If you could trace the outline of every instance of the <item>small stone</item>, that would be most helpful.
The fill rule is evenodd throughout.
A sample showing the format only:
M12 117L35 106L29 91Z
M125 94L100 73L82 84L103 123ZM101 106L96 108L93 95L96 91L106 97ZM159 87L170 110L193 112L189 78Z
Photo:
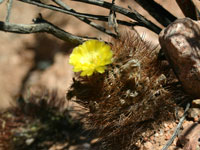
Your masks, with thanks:
M172 137L168 134L165 135L165 140L168 140Z
M25 142L27 146L28 144L28 146L32 144L35 140L34 138L29 138L31 139L27 139Z
M188 111L188 117L192 119L194 119L194 118L199 116L200 114L200 109L198 108L190 108Z
M163 146L161 144L158 149L159 149L159 150L163 148Z
M89 143L85 143L82 145L84 150L89 150L91 146Z
M155 137L158 137L160 135L157 133L155 133Z
M171 129L174 128L173 124L172 123L167 126Z
M81 140L85 140L87 138L83 136L80 136L79 139Z
M193 125L193 121L188 121L184 122L182 126L183 126L183 130L184 129L191 125L192 123Z
M194 122L198 122L199 118L197 117L195 117L194 120Z
M200 99L196 99L192 101L192 108L200 108Z
M151 136L150 139L152 142L154 140L154 136Z
M164 131L165 130L161 129L159 134L160 134L161 137L164 133Z
M141 147L141 141L139 139L135 144L136 146Z
M63 143L57 143L52 145L48 150L63 150L65 146L66 147L70 144L67 142Z
M176 143L178 138L176 137L173 142L172 145L175 146L176 146Z
M69 150L89 150L91 147L89 143L83 143L85 144L77 145L73 145L69 147Z
M72 146L74 145L70 146L68 150L77 150L78 148L78 146Z
M173 126L176 126L178 124L175 122L173 122Z
M184 112L184 109L182 107L178 107L177 109L178 111L177 112L177 116L175 117L179 117L183 116Z
M169 125L166 123L163 124L165 128Z
M143 150L153 150L153 144L151 142L148 142L144 143L144 145Z
M170 130L169 129L171 128L167 127L163 130L166 132Z
M159 36L159 41L162 49L166 57L174 71L176 75L182 84L183 87L186 93L191 94L191 95L196 97L200 97L200 57L199 59L200 53L200 44L199 40L200 30L200 23L199 21L195 21L189 18L184 18L182 19L178 19L174 22L169 25L168 27L162 30Z
M144 141L148 141L148 138L146 137L143 138Z
M123 99L120 99L120 104L123 105L127 102Z
M98 142L99 140L99 138L94 138L96 139L92 139L90 142L90 144L94 144Z

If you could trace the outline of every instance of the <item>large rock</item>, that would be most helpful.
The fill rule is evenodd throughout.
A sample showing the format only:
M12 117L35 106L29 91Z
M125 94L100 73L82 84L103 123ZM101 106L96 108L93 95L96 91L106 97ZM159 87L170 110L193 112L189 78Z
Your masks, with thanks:
M179 19L174 22L175 23L170 24L167 28L163 29L159 36L159 41L162 48L175 73L178 78L181 82L186 92L190 94L195 97L200 97L200 22L198 21L194 21L188 18L183 18L185 19Z
M179 136L178 138L177 145L181 145L183 148L183 150L199 150L200 148L199 144L200 134L200 124L196 123L194 123L192 124L187 126L182 132Z

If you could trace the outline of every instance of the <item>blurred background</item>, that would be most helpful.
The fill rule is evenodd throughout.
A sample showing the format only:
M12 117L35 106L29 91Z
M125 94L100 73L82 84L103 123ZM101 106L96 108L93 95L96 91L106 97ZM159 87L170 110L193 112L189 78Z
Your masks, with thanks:
M4 110L15 104L16 99L24 89L33 90L39 86L44 86L48 89L56 89L61 97L65 97L65 94L71 83L73 74L72 72L72 68L68 63L68 56L74 46L45 33L31 34L19 34L0 32L0 99L0 110ZM31 24L33 19L37 17L40 12L42 14L43 18L58 26L66 31L79 36L91 36L101 38L108 41L112 38L93 28L74 17L68 15L27 4L18 1L14 1L11 13L10 23ZM75 2L68 0L63 0L69 6L79 12L95 14L108 15L109 11L103 8L82 3ZM116 0L116 4L126 8L131 7L161 27L163 27L151 17L133 0ZM172 13L179 18L183 17L183 15L177 6L175 0L155 0L169 10ZM156 45L158 44L158 39L156 34L142 27L135 27L144 39ZM6 0L0 6L0 20L4 22L6 15ZM119 26L120 32L126 32L132 29L126 28L128 27ZM118 18L129 21L131 20L117 13ZM106 22L96 22L106 27L108 26ZM49 0L47 3L52 4Z

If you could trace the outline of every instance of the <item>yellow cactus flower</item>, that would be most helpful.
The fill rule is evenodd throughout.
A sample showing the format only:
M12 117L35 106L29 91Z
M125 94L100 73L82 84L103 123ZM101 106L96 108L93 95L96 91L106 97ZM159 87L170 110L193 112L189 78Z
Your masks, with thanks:
M70 56L69 63L74 66L73 70L74 72L78 72L82 71L80 75L83 76L90 76L95 72L104 73L106 68L106 65L110 64L112 62L111 58L112 59L113 54L111 50L110 46L101 41L95 40L89 40L78 46L74 48L72 53Z

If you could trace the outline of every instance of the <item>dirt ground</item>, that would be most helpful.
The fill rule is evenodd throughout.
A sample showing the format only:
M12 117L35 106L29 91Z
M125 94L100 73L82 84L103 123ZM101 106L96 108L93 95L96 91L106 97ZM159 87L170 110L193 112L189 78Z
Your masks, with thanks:
M58 98L65 98L65 94L71 83L73 75L72 68L68 63L68 56L74 46L57 39L51 35L41 33L35 34L24 35L2 32L0 32L0 99L0 110L3 112L16 105L16 102L22 92L27 93L38 89L41 87L45 87L46 89L58 91ZM38 13L41 13L45 19L73 34L81 36L94 36L108 40L111 38L104 34L79 21L78 19L64 14L43 9L16 1L14 1L10 22L15 23L23 23L30 24L33 18L37 17ZM151 140L146 142L147 147L157 146L155 150L160 148L170 136L177 123L175 122L168 122L163 126L169 130L164 129L154 136L153 135ZM96 14L108 14L109 12L104 9L100 9L97 7L92 7L74 2L68 0L64 0L68 5L78 11ZM180 19L183 15L176 5L175 0L165 1L167 0L156 0ZM137 5L134 1L128 0L122 0L115 3L126 8L130 6L135 9L154 22L156 21L150 17L147 12ZM158 40L157 35L143 28L139 27L137 29L142 36L145 35L145 39L155 44L158 44ZM90 139L78 144L73 145L72 147L67 147L71 150L76 150L91 149L91 143L95 143L95 139ZM0 4L0 19L1 21L5 20L6 12L6 2ZM52 150L61 149L66 146L55 144L48 149ZM129 30L120 26L120 30L123 32ZM21 117L22 122L29 119ZM124 17L119 15L119 19ZM86 139L86 136L81 137ZM124 19L128 20L130 19L126 18ZM155 24L159 25L161 27L158 23Z

